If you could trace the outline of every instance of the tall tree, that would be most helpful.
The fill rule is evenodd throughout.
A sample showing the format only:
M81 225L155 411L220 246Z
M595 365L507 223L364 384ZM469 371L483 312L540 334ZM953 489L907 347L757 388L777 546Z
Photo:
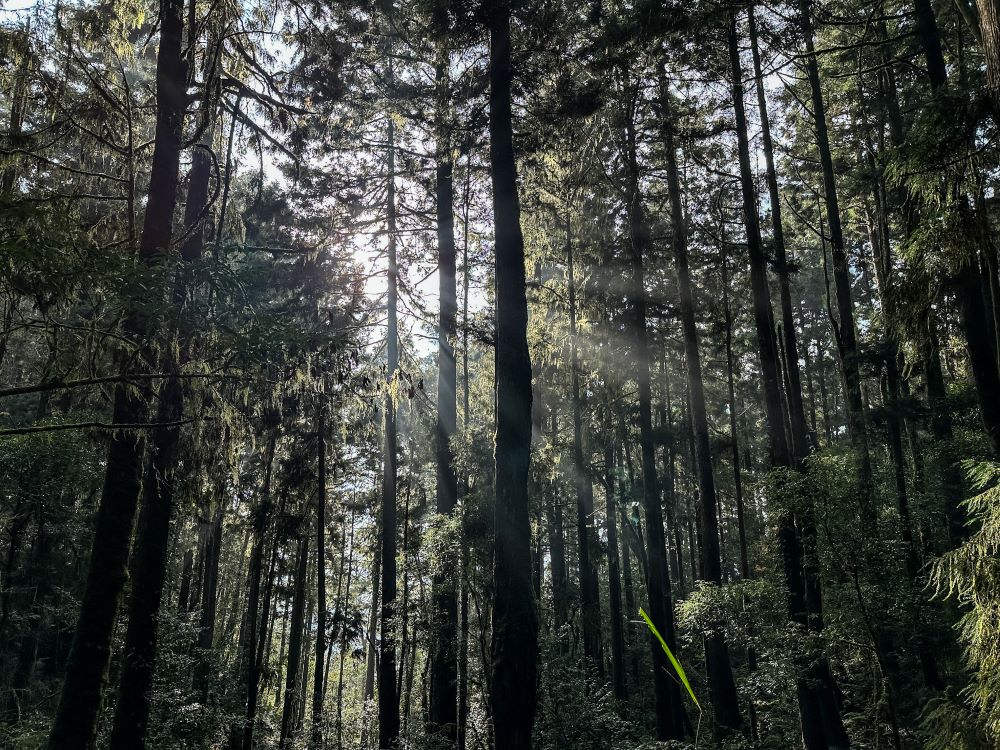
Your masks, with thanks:
M496 332L495 374L496 380L495 487L492 636L491 647L492 672L490 702L496 750L530 750L536 705L537 644L538 626L531 577L531 532L527 489L531 438L531 365L527 342L527 307L523 236L521 231L512 120L511 6L508 0L491 0L487 6L489 37L489 154L493 196L495 248Z
M454 197L452 147L447 112L449 97L449 56L442 47L436 70L437 130L435 184L436 195L439 296L438 342L437 422L435 447L437 512L445 519L451 519L457 503L458 485L451 442L457 430L457 365L455 351L457 328L456 251L454 231ZM456 631L458 616L456 569L450 557L442 562L433 582L434 614L434 650L431 667L430 724L453 746L457 740L458 716Z
M710 444L701 361L695 317L695 306L688 260L687 233L673 131L674 126L670 119L669 91L664 79L661 99L665 121L665 157L672 229L672 247L679 292L679 308L685 355L689 405L694 442L694 456L699 492L700 523L702 539L702 569L705 580L717 585L722 585L722 573L717 499ZM711 698L717 724L724 731L733 732L741 730L742 718L727 644L718 628L705 637L705 653Z
M119 600L125 581L131 534L140 488L140 474L144 443L141 431L125 428L117 431L110 440L105 478L89 562L88 577L61 694L47 744L53 749L87 748L93 741L107 671ZM160 35L156 68L156 123L152 166L139 254L141 262L151 269L169 253L177 194L179 163L185 107L185 66L182 55L183 0L162 0L159 11ZM142 424L147 418L146 398L123 381L115 387L112 423L124 425ZM137 282L125 329L139 338L151 333L142 287ZM120 369L125 376L141 367L130 354L121 356Z
M628 260L631 273L628 289L628 330L638 394L639 443L641 454L642 488L648 538L646 580L650 617L659 632L672 639L675 631L673 607L667 563L664 529L655 461L655 450L652 425L650 347L647 326L647 298L644 263L650 252L650 233L641 191L634 109L639 95L638 87L630 86L627 96L629 100L624 118L624 153L626 184L625 196L628 225ZM652 656L657 740L682 739L685 733L683 711L676 682L671 679L670 666L658 640L650 633L649 642Z

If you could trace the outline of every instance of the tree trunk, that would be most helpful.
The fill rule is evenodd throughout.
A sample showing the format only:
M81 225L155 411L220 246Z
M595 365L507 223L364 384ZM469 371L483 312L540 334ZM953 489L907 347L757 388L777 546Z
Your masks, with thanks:
M730 297L730 283L728 265L728 253L723 239L722 256L722 286L725 330L725 349L726 353L728 406L733 470L735 502L736 507L741 578L747 581L750 577L750 571L746 533L742 475L735 385L733 341L733 318Z
M811 12L811 0L801 0L801 20L806 52L806 64L811 93L813 121L823 174L823 191L830 239L837 313L839 319L834 330L842 371L851 440L860 461L860 485L861 511L866 522L874 529L877 517L872 490L872 467L862 395L858 347L851 286L851 276L842 229L835 174L829 140L825 104L821 88L818 65L814 48Z
M387 379L384 401L384 439L381 518L382 532L381 566L382 572L382 595L378 674L378 717L380 750L388 750L397 744L399 735L399 699L396 682L396 616L397 564L397 430L394 391L398 374L398 337L397 316L398 270L396 250L395 145L395 126L391 113L388 118L387 159L387 240L388 244L387 299L388 312L387 329Z
M611 647L612 683L616 699L622 702L628 701L628 695L624 661L625 657L624 625L622 609L621 580L619 566L619 555L614 446L610 439L612 432L609 419L608 430L609 441L605 444L605 522L606 526L609 593L609 603L611 626Z
M788 384L785 395L788 405L792 455L800 463L810 451L802 391L795 323L791 299L790 276L782 223L781 201L774 162L773 147L757 38L757 31L754 8L752 3L749 9L749 30L762 138L771 215L774 264L779 278L782 340L785 356L785 368Z
M302 653L305 619L305 606L309 550L308 536L304 533L300 540L295 578L295 588L289 632L283 708L282 713L278 748L282 750L290 746L294 731L299 702L305 697L300 694L299 670Z
M596 547L596 536L592 527L594 510L593 489L589 461L585 460L584 441L583 408L580 386L579 361L577 338L577 303L573 248L570 221L567 216L566 227L566 251L571 355L570 359L573 414L573 453L581 606L581 618L584 646L585 668L603 678L604 672L602 638L602 628L598 576L594 554Z
M527 487L530 458L531 418L531 366L527 343L527 309L523 238L521 233L511 110L511 10L508 0L491 0L488 7L490 38L489 148L493 195L495 245L496 333L495 369L496 387L494 569L491 658L492 666L490 700L496 750L529 750L536 707L537 641L538 626L531 580L531 535Z
M717 585L722 585L722 575L716 489L714 479L701 361L695 317L695 308L688 259L686 220L683 211L680 184L666 82L662 81L662 100L664 112L665 157L672 229L672 249L679 291L679 308L686 361L690 411L694 440L694 456L700 499L700 523L702 534L702 568L706 580ZM719 629L714 628L704 639L707 672L711 699L717 727L722 733L736 733L743 727L738 698L727 645Z
M218 592L218 578L223 536L223 509L221 505L215 512L215 518L210 524L205 545L205 561L202 582L198 641L197 645L199 653L193 676L193 686L200 696L203 703L209 703L211 684L212 651L214 640Z
M316 552L317 600L316 606L317 618L315 644L315 657L311 714L310 750L321 750L324 744L323 725L324 665L327 626L326 613L326 567L325 563L326 551L325 535L327 492L326 459L326 437L325 404L321 403L317 406L316 428L317 434L317 463L318 467L317 484L316 521L317 550ZM318 398L323 399L323 393Z
M631 118L627 118L625 151L627 179L627 210L629 231L629 261L632 271L628 293L629 319L628 325L633 354L634 377L637 383L643 498L648 537L646 555L648 568L646 578L650 618L660 633L669 640L675 636L674 617L666 555L663 520L655 464L655 450L652 427L650 361L646 314L647 305L644 274L644 256L649 252L650 240L640 189L635 128ZM658 640L650 632L648 640L652 656L657 740L663 741L684 739L683 710L676 681L672 679L672 669Z
M105 477L90 558L88 576L66 674L47 745L54 750L85 749L94 741L120 596L125 583L131 535L140 488L140 474L144 442L139 432L121 431L111 436ZM140 246L140 258L148 264L169 252L177 190L182 128L185 108L184 69L181 50L183 33L182 0L164 0L160 7L160 36L156 72L156 126L148 198ZM115 388L112 423L141 423L147 419L146 400L124 381ZM148 325L138 303L145 302L150 290L132 290L133 302L124 322L125 332L141 339ZM120 366L124 375L130 373L137 364L123 357Z
M264 458L264 473L260 500L253 516L253 541L249 566L249 580L245 624L249 630L242 638L244 652L241 656L241 669L245 683L245 715L239 747L245 750L252 748L258 702L258 691L261 673L261 666L256 657L261 623L260 590L262 581L266 534L271 505L271 483L273 472L273 461L279 432L276 424L270 431Z
M371 605L366 633L366 665L363 689L363 699L366 704L373 699L375 686L378 646L375 634L378 623L378 616L380 608L381 564L381 547L379 534L373 556L372 569L372 592ZM360 741L360 747L367 748L369 727L367 722L363 720Z
M449 125L445 122L448 97L448 54L442 50L437 69L437 143L436 192L439 293L437 413L436 441L435 445L437 512L443 519L451 519L457 503L458 486L451 441L457 429L457 366L454 347L457 331L456 253L453 214L454 192ZM457 741L457 680L456 629L458 616L456 562L449 558L440 562L432 583L433 625L430 683L429 730L438 734L452 748Z
M109 744L111 750L124 750L143 746L148 724L158 641L158 616L166 575L170 521L173 509L174 479L172 475L177 449L179 427L175 424L181 418L183 397L179 379L170 376L160 391L156 422L175 426L159 426L153 429L150 452L142 487L143 496L131 573L132 582L128 612L128 620L113 728Z

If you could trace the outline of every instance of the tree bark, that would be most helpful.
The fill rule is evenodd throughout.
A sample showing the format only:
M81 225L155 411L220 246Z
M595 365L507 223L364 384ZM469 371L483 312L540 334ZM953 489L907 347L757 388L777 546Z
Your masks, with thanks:
M491 647L492 677L490 700L496 750L529 750L536 707L537 641L538 626L531 580L531 536L527 487L530 458L531 420L531 366L527 343L527 308L523 240L520 223L511 109L511 11L509 0L491 0L489 7L489 128L495 240L496 336L495 366L496 390L494 580Z

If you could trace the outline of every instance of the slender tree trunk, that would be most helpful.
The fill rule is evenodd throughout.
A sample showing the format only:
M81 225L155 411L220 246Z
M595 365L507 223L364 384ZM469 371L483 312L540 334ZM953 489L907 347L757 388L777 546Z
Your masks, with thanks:
M342 622L337 624L341 631L341 635L339 647L339 665L336 703L337 709L336 723L337 731L337 750L343 750L343 699L345 655L349 644L346 625ZM346 612L350 601L353 566L354 544L354 511L352 510L350 522L350 535L347 543L348 549L346 583L343 601L341 607L342 617L346 620Z
M378 645L375 634L378 623L378 616L380 608L381 564L381 546L379 534L373 556L372 569L372 592L371 605L365 639L366 643L366 666L362 697L366 705L374 696L377 661ZM369 727L367 721L363 721L360 740L360 747L367 748Z
M207 531L205 558L205 568L202 581L198 642L198 659L194 669L193 682L194 689L201 697L203 703L209 703L211 686L212 650L214 643L218 594L218 581L223 533L224 514L221 505L215 512L215 516ZM222 493L220 489L218 502L222 503Z
M442 50L437 69L438 99L436 190L439 291L437 419L435 452L436 470L437 512L444 519L451 519L457 503L458 487L451 441L457 429L457 366L454 347L457 332L456 255L453 206L454 200L453 171L449 125L445 122L448 99L448 54ZM456 566L451 558L440 562L433 579L433 652L431 656L429 729L440 734L449 747L456 744L458 723L456 631L458 615Z
M465 532L465 507L469 493L469 479L467 474L462 477L462 520L460 546L461 562L460 637L458 657L458 715L457 744L458 750L466 750L469 706L469 674L468 670L470 559L468 543ZM467 157L466 176L463 205L463 306L462 341L463 399L463 431L468 432L470 409L468 357L469 353L469 279L470 275L468 251L469 227L469 209L471 193L471 164Z
M258 702L258 693L261 673L260 664L256 656L261 628L260 588L262 580L267 526L271 507L271 486L274 458L279 432L276 424L270 431L264 458L264 473L260 499L254 513L253 524L253 539L249 567L249 580L245 624L249 631L241 637L244 652L241 656L241 669L245 683L245 713L239 747L245 750L252 748Z
M733 318L730 297L730 285L727 249L722 247L722 286L725 330L725 345L727 368L727 383L730 436L732 447L732 457L735 501L737 520L741 579L748 580L750 576L745 520L742 473L735 387L733 340Z
M580 384L577 319L577 303L573 248L570 221L567 216L566 227L566 248L570 328L571 370L574 442L573 451L580 584L581 614L586 668L601 677L604 675L601 614L597 568L594 553L596 549L596 536L592 527L594 510L593 489L589 461L585 460L583 414L583 408Z
M720 541L717 511L717 498L713 470L700 355L695 317L695 307L688 261L686 221L683 210L672 123L669 119L669 93L663 80L662 85L666 168L671 210L672 247L679 292L679 307L687 370L689 401L694 439L694 455L700 498L700 524L702 532L702 568L706 580L717 585L722 585ZM707 673L717 728L726 733L739 731L743 723L727 644L716 627L704 638Z
M638 614L637 605L634 588L632 568L630 539L627 531L623 531L626 535L624 542L621 546L623 582L625 596L626 618L634 617L631 613ZM633 684L639 684L639 654L633 646L633 631L626 629L625 634L626 647L629 657L629 665ZM634 497L635 479L627 444L623 452L626 458L629 493L629 497ZM621 528L627 528L624 508L618 506L619 516L623 520Z
M317 407L316 427L317 435L317 462L318 466L317 485L316 523L317 549L316 553L317 599L316 607L317 617L315 644L315 657L312 701L310 745L311 750L322 750L324 743L323 725L324 665L327 626L326 615L326 549L325 534L327 494L326 457L326 423L325 404L321 403ZM318 398L323 399L323 393Z
M635 128L631 118L627 118L625 138L627 211L629 231L629 262L631 269L630 287L628 291L629 319L628 325L633 354L634 375L638 391L638 415L642 466L643 496L648 538L646 554L648 567L646 579L650 618L660 633L670 640L674 637L674 615L666 557L664 530L655 463L655 450L652 427L650 361L646 314L647 305L644 274L644 256L649 253L650 239L640 189ZM658 640L651 633L648 640L652 656L657 740L678 740L684 737L684 717L677 684L672 678L672 669Z
M125 584L131 534L140 488L140 474L144 442L139 432L119 430L111 439L85 590L59 702L47 744L53 750L85 749L93 743L121 592ZM140 245L140 258L147 264L169 252L177 190L181 136L185 106L184 84L182 0L164 0L160 7L160 36L156 73L156 128L146 212ZM145 398L124 381L115 388L112 423L143 423L147 417ZM140 288L133 289L134 300L124 323L125 331L141 339L148 324L139 308ZM123 356L119 366L126 375L137 365Z
M791 446L793 457L800 462L810 450L803 402L798 349L791 297L790 276L782 223L781 201L774 162L773 146L757 37L757 31L754 8L752 4L749 10L749 30L758 106L761 124L762 145L765 157L766 177L771 212L773 261L779 279L782 341L785 355L785 369L789 386L785 393L789 410L788 420L791 427Z
M285 685L278 748L282 750L290 746L294 732L299 703L304 697L300 692L299 670L302 656L305 625L305 605L308 574L309 543L308 536L304 534L300 540L295 577L295 588L288 639L287 664L285 675Z
M622 609L621 579L619 565L619 555L614 446L609 439L605 446L604 456L605 462L605 518L607 541L607 551L610 619L611 623L611 647L612 683L616 699L622 702L628 701L628 694L624 660L625 656L624 625ZM608 421L608 438L613 433Z
M537 641L538 626L531 580L531 536L527 487L530 458L531 418L531 366L527 343L527 309L523 238L521 233L511 110L511 10L508 0L492 0L489 4L490 55L489 132L495 230L496 343L495 532L491 659L492 665L490 700L496 750L529 750L536 707Z
M851 439L860 461L861 510L867 523L874 525L877 519L872 490L872 467L862 395L858 347L851 286L851 274L843 235L835 175L829 139L825 105L814 46L811 13L811 0L801 0L801 20L806 52L806 67L810 85L814 128L822 168L825 205L830 238L837 314L839 319L834 331L841 363Z
M396 678L397 502L397 430L394 393L398 372L398 335L397 318L398 270L396 250L395 142L395 126L391 114L388 118L387 151L387 240L388 244L387 299L388 310L387 333L387 380L384 401L384 440L381 519L382 523L382 582L381 627L379 647L378 688L379 750L388 750L397 744L399 735L399 700Z

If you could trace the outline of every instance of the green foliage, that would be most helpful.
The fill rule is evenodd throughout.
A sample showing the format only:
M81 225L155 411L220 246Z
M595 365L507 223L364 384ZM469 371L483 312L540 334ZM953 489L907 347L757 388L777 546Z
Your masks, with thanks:
M972 675L971 683L963 692L982 731L995 742L1000 740L1000 465L992 462L965 461L963 465L974 494L965 501L970 525L974 530L963 544L936 560L931 569L930 584L938 595L954 599L961 605L963 611L956 627L965 649L965 661ZM947 726L946 714L934 714L927 720L933 727Z

